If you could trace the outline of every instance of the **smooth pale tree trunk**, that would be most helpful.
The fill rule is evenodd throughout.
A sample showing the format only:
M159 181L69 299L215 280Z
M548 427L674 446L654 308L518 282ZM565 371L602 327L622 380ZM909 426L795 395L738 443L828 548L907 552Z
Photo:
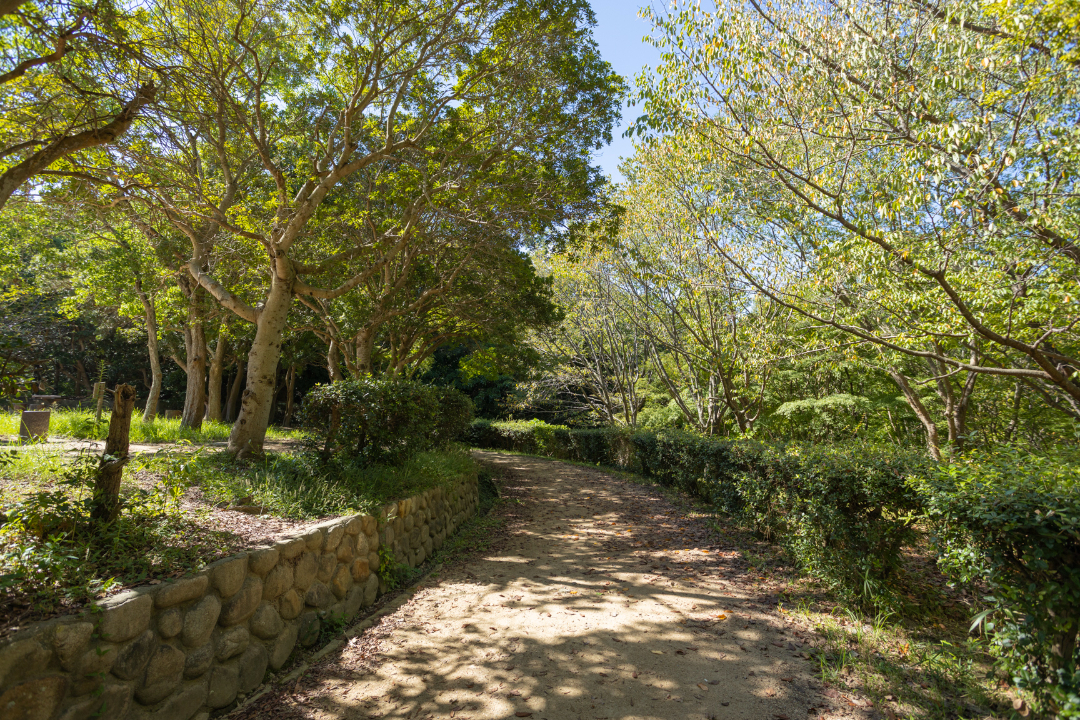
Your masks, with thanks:
M257 316L256 333L248 358L245 389L242 396L239 413L230 435L228 451L232 454L239 457L261 454L273 404L277 367L280 356L282 338L293 297L292 288L293 276L282 278L275 271L267 299Z
M371 375L373 371L372 364L372 358L374 353L375 329L370 329L361 332L357 337L356 348L356 370L359 376Z
M244 385L245 373L245 364L241 356L238 355L236 359L236 372L231 386L226 405L225 414L225 420L232 423L236 418L241 391Z
M228 342L224 332L220 332L213 356L210 365L209 374L206 416L208 420L222 421L222 389L225 360Z
M344 378L342 374L340 365L341 359L338 343L335 339L331 339L329 346L327 357L327 365L331 383L335 383L343 380Z
M928 449L933 458L938 461L942 461L942 456L937 428L930 414L916 392L912 388L906 376L894 368L888 368L887 372L901 390L907 402L923 425L926 434Z
M148 350L151 368L151 385L142 417L142 422L151 422L156 418L161 393L163 374L161 366L158 339L158 328L156 320L156 313L153 300L142 290L140 281L136 281L136 290L144 309L146 318L147 340Z
M184 328L187 380L185 394L185 401L180 426L195 429L200 429L204 417L206 402L206 378L208 349L201 317Z

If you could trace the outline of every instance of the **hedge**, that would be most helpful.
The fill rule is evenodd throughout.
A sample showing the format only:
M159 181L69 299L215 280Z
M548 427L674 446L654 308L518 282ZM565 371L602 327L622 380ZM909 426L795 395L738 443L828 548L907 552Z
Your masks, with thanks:
M933 522L936 543L944 568L959 581L971 584L983 583L990 593L983 600L990 607L975 620L989 632L993 648L1016 685L1032 691L1045 712L1064 718L1080 717L1080 463L1080 458L1063 456L1042 457L1000 451L992 455L971 455L939 468L936 473L915 483L925 501L927 515Z

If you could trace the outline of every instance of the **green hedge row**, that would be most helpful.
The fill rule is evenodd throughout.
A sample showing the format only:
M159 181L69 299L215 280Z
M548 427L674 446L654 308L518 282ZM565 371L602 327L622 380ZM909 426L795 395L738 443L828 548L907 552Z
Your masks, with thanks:
M400 464L420 452L444 447L459 437L468 428L473 412L472 403L468 396L452 388L432 386L407 380L363 378L316 386L306 395L300 417L311 447L324 457L337 456L354 459L362 465L379 464Z
M750 441L732 441L672 430L636 431L625 429L573 430L540 422L473 422L464 437L475 446L524 452L630 470L692 494L727 515L744 519L788 548L806 570L832 584L851 600L878 607L895 605L902 548L913 539L912 520L919 520L931 530L942 568L957 581L989 590L983 601L986 611L974 619L988 631L1000 662L1017 686L1031 690L1044 711L1063 718L1080 715L1080 458L1015 455L1006 450L937 465L919 453L854 444L841 447L769 446Z

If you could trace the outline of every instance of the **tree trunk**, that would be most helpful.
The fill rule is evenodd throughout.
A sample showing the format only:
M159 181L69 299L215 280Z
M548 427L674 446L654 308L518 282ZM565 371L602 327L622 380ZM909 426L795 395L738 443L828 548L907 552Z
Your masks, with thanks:
M368 329L358 334L356 344L356 371L359 376L367 376L373 374L372 359L374 353L375 333L373 329Z
M137 293L142 303L146 318L147 341L151 370L151 385L142 418L142 422L151 422L156 418L162 385L163 374L160 362L160 355L158 341L158 329L156 319L156 312L153 300L148 297L141 287L141 282L137 280L135 285Z
M120 508L119 493L124 465L128 462L130 424L135 401L136 393L133 387L121 384L116 387L111 418L105 448L100 464L93 494L93 507L91 516L94 521L111 522L119 515Z
M327 364L331 383L335 383L344 379L340 367L340 356L339 347L336 339L332 338L330 342L327 357Z
M256 334L249 353L245 387L241 401L239 414L231 432L228 449L231 454L242 457L261 453L273 403L277 367L280 356L281 342L292 300L292 276L283 279L274 271L270 292L258 316Z
M285 403L285 413L282 425L290 428L294 410L294 396L296 373L296 364L291 364L287 372L285 384L285 390L286 394Z
M243 386L245 371L245 364L242 357L239 354L236 359L236 373L233 380L226 405L225 414L225 422L233 422L236 418L238 407L238 403Z
M942 457L936 425L918 395L911 387L906 377L895 368L888 368L887 372L901 390L908 403L924 427L926 433L928 449L935 460L941 461Z
M189 322L184 331L186 358L187 380L181 426L196 429L200 428L204 417L206 402L206 374L208 353L202 314L195 297L197 290L190 300L188 317Z
M209 371L209 384L207 402L207 420L222 421L222 386L225 356L228 344L223 327L218 338Z

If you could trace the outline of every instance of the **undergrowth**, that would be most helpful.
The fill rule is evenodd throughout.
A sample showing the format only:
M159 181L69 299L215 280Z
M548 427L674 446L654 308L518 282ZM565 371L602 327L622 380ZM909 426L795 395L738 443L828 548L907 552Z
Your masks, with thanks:
M160 416L149 422L144 422L137 416L131 421L129 441L138 444L173 443L185 441L196 443L227 441L233 425L205 419L198 430L182 427L179 418L166 419ZM107 437L110 412L104 411L100 421L95 420L95 413L89 410L61 409L50 412L49 436L66 437L76 439L103 440ZM0 435L19 435L20 413L0 413ZM298 431L272 427L267 430L267 439L297 439L302 436Z
M90 521L91 490L98 463L97 457L84 454L55 474L47 486L22 495L19 500L5 507L5 522L0 528L0 627L8 629L23 622L70 610L119 588L134 585L151 580L175 576L231 550L229 534L201 528L196 519L181 514L178 501L183 489L169 472L158 486L147 490L126 484L122 493L122 513L114 523L104 524Z
M324 462L312 453L269 454L258 461L237 461L223 453L193 453L184 463L185 484L200 488L209 503L256 505L271 515L296 519L311 519L340 514L372 513L388 501L417 494L433 487L448 485L475 467L469 453L460 448L452 448L444 451L420 453L399 465L375 465L364 467L345 458L333 458Z

